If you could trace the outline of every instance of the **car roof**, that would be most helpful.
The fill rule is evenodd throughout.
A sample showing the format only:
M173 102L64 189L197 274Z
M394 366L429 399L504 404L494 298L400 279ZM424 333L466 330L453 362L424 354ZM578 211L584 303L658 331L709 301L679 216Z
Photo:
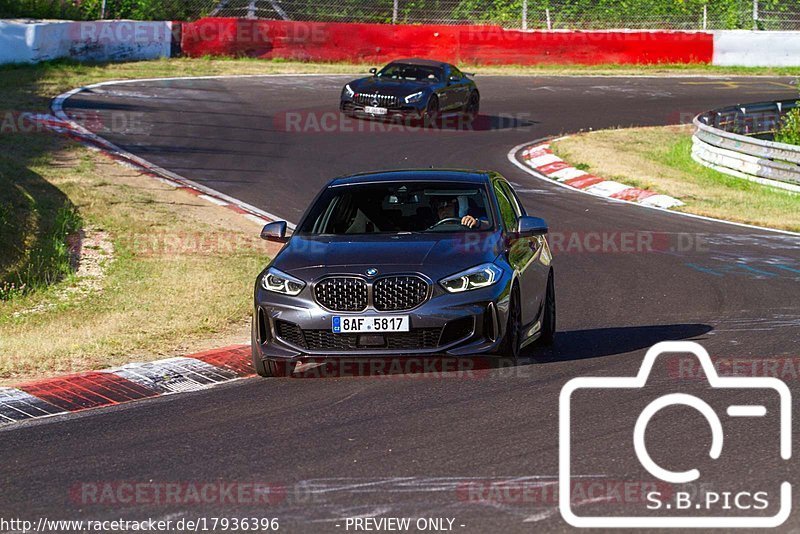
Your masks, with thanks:
M467 170L410 169L405 170L370 172L357 174L335 178L329 183L329 187L336 186L365 183L403 181L431 181L471 183L477 183L481 184L489 182L490 175L487 171Z
M391 61L390 64L394 64L398 63L403 64L416 65L442 68L446 67L451 66L449 63L433 60L417 58L408 58L404 59L399 59Z

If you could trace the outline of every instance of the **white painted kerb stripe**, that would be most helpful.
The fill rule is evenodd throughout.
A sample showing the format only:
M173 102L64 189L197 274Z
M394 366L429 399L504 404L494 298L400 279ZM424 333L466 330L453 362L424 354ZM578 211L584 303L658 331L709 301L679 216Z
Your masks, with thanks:
M571 179L580 177L589 174L586 172L573 167L569 167L560 170L553 173L547 175L559 181L565 181Z

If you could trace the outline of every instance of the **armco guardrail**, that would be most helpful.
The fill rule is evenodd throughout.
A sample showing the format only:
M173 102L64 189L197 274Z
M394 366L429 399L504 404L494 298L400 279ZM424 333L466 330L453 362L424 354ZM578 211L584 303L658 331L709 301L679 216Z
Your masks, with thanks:
M699 163L725 173L774 187L800 192L800 146L770 141L761 138L773 133L783 114L798 106L795 99L731 106L699 114L693 121L696 128L693 138L692 157Z

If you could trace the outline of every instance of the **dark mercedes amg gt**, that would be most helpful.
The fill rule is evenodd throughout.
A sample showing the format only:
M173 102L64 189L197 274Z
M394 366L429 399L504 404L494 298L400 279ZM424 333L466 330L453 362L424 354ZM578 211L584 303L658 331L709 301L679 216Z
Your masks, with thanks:
M418 119L435 120L445 113L458 112L471 119L478 115L480 103L480 95L475 83L452 64L422 59L405 59L391 62L380 70L371 69L372 76L351 81L342 88L340 110L347 115L365 118L394 119Z
M289 239L285 221L266 224L261 235L264 239L287 243L259 275L255 285L252 336L252 355L255 368L261 376L285 375L302 358L431 355L466 356L491 353L516 359L521 348L533 342L551 343L555 334L556 306L551 252L546 239L547 227L543 220L528 215L509 183L497 173L472 171L412 170L362 174L331 180L318 195Z

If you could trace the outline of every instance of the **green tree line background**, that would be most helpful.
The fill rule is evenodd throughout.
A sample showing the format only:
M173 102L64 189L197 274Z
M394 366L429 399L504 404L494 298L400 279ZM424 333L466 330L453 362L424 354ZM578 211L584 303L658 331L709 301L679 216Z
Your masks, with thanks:
M548 9L552 28L657 28L698 29L702 27L704 9L709 29L753 29L753 0L527 0L527 17L530 29L545 27L545 13ZM495 23L511 27L520 27L524 0L398 0L397 23L443 22L448 23ZM292 20L375 22L393 22L393 0L258 0L256 16L279 19L284 13ZM192 20L210 15L220 0L106 0L105 17L143 20ZM43 18L91 20L100 18L102 0L0 0L0 18ZM800 29L800 0L758 0L758 6L763 18L758 24L759 29ZM220 16L246 16L249 0L229 0L216 14Z

